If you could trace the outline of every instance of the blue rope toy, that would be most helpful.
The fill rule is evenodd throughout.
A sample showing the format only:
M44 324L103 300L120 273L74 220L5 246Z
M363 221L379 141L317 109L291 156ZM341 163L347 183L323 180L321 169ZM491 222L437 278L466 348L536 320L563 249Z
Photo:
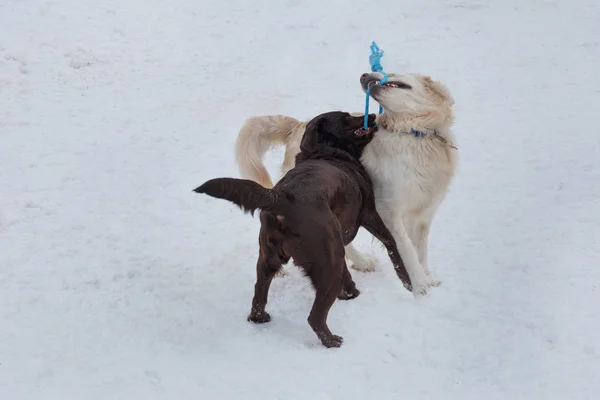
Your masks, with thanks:
M384 51L380 49L374 41L373 41L370 47L371 53L369 57L369 61L371 68L371 72L379 72L383 74L383 78L376 84L380 85L385 84L388 80L388 74L384 72L380 62L383 55L384 55ZM363 129L366 130L368 129L368 116L369 112L370 90L370 86L366 91L365 111L364 120L364 124ZM383 107L379 104L379 114L383 113Z
M376 43L373 41L370 47L371 51L371 55L369 57L369 61L371 68L371 72L379 72L383 74L383 78L375 84L380 85L385 84L388 80L388 74L384 72L382 67L380 61L384 53L383 50L380 50ZM363 129L368 131L368 116L369 112L370 90L370 86L366 91L365 111L364 120L364 124ZM426 133L411 128L411 133L416 137L425 137ZM380 103L379 108L379 114L382 114L383 108ZM449 144L450 147L457 149L453 145ZM439 136L435 136L439 138Z

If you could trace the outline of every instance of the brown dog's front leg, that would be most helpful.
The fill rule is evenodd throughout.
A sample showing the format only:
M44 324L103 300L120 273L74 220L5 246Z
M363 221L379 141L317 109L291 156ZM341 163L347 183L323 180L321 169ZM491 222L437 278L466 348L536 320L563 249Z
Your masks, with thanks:
M404 263L398 251L396 243L391 233L383 221L373 205L372 209L369 207L365 208L363 215L362 226L380 241L384 244L388 252L389 257L392 262L397 275L400 279L406 289L412 292L412 284Z

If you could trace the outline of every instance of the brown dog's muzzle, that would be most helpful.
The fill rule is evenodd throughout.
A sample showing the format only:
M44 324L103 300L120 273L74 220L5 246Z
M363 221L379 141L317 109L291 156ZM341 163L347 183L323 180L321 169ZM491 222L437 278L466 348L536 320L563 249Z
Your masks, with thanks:
M356 136L365 136L370 135L377 131L377 126L372 126L374 127L369 127L368 129L360 128L358 129L354 132Z

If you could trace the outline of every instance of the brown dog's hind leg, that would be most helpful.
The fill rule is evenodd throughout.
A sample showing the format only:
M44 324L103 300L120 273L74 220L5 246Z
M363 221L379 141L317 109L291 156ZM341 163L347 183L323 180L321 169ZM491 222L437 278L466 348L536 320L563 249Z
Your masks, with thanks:
M326 322L329 311L333 304L342 287L341 279L337 278L328 282L320 282L320 284L326 284L326 287L317 287L316 295L314 303L307 321L324 346L328 348L335 347L340 347L343 341L342 337L333 334L329 329Z
M356 287L356 284L355 284L344 260L344 268L342 278L342 289L340 293L337 297L341 300L348 300L353 299L359 296L360 292Z
M331 243L326 244L323 248L313 248L312 256L318 255L319 258L308 264L312 267L304 270L311 280L316 292L315 299L307 321L324 346L329 348L334 347L340 347L343 341L342 337L333 334L329 329L327 323L328 314L337 297L341 293L343 286L344 269L346 269L344 258L344 250L340 235L339 243L335 243L334 246L340 248L330 249Z
M287 263L291 257L283 250L283 235L281 231L281 222L280 217L263 211L261 211L260 216L261 226L259 236L259 255L257 263L257 277L251 311L247 319L252 322L259 323L265 323L270 321L270 316L265 310L268 298L268 294L271 283L277 272L281 270L283 264Z
M274 276L281 267L281 263L276 261L277 259L273 257L264 257L261 253L257 262L257 279L255 285L255 291L252 303L251 311L247 319L252 322L259 323L265 323L270 321L271 317L265 310L267 302L269 289Z

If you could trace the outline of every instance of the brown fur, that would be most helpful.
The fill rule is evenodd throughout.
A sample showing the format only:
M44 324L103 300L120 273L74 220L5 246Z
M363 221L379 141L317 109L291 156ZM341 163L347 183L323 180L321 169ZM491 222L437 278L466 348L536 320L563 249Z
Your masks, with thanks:
M357 134L361 128L364 117L354 117L344 112L333 112L320 115L308 124L300 146L301 151L296 157L296 165L270 190L253 181L233 178L219 178L208 181L194 191L231 201L249 212L260 209L261 227L259 237L260 250L257 265L257 278L251 311L248 320L258 323L268 322L271 316L265 311L271 281L279 269L293 257L295 265L301 266L316 290L315 300L308 318L308 322L325 347L340 347L342 338L330 332L326 322L328 313L336 298L351 299L358 296L359 292L348 270L344 256L344 246L353 240L360 226L364 227L385 245L399 277L407 289L411 290L410 280L391 234L376 211L371 179L358 161L365 146L371 141L373 128L366 134ZM376 115L369 115L370 126L372 126Z

